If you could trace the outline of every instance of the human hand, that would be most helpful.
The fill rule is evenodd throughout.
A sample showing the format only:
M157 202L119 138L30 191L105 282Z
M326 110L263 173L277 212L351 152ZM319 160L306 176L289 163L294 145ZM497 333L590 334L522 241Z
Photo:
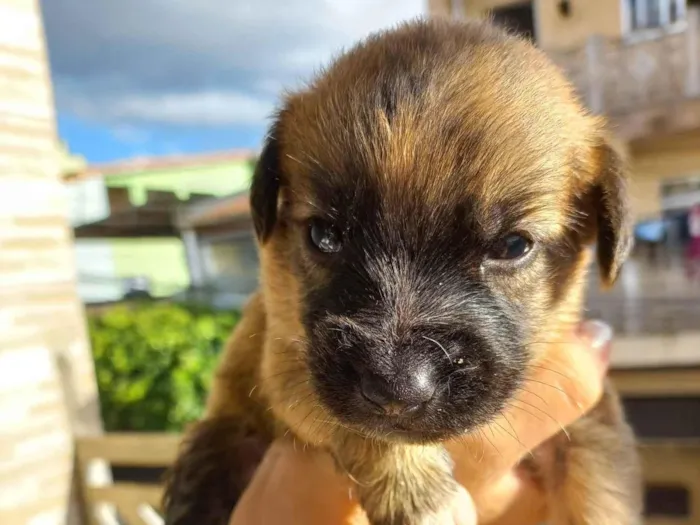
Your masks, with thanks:
M606 372L611 330L601 323L589 322L583 324L579 335L567 351L546 356L539 366L532 368L528 381L517 400L530 409L522 410L513 402L489 427L446 444L455 462L455 477L467 489L457 495L441 521L446 525L476 525L478 512L480 525L493 522L501 525L538 523L545 517L545 497L526 478L519 476L516 466L525 454L559 432L593 407L602 394L602 378ZM330 457L322 452L297 446L285 440L280 440L272 445L232 515L230 525L368 525L365 516L352 494L352 486L349 480L338 473ZM532 417L536 406L550 417Z
M611 327L597 321L587 321L581 325L579 331L565 350L555 347L537 364L533 366L527 380L520 393L493 423L479 431L448 443L447 447L455 460L455 477L470 493L478 510L479 525L525 525L543 523L547 516L546 494L516 466L531 451L561 431L591 409L601 397L604 377L607 371L612 333Z

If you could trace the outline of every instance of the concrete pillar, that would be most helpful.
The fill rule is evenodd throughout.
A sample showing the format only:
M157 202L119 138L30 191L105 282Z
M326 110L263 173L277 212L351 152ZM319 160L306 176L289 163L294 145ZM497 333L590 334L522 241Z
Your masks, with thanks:
M206 275L199 243L195 230L187 229L182 231L181 236L184 247L190 278L190 282L191 286L198 287L203 285L206 279Z
M600 114L604 112L605 79L604 76L605 71L602 63L603 57L602 55L604 42L602 37L598 35L591 35L586 42L586 64L588 81L587 102L590 110L596 114Z
M96 386L83 309L77 295L72 233L68 225L65 191L59 179L59 154L53 102L41 14L37 0L0 0L0 524L53 524L76 523L71 489L73 469L73 436L75 432L99 431L100 423Z
M700 96L700 7L694 7L687 10L687 29L686 34L687 56L686 64L688 68L686 80L686 96L692 98Z

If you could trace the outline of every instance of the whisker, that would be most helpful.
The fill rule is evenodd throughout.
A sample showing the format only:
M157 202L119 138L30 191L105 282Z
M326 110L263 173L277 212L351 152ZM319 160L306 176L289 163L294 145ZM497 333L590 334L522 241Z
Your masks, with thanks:
M527 448L516 435L511 434L507 429L498 423L494 421L493 423L495 424L502 430L516 441L525 452L532 456L532 452L529 450Z
M439 347L443 352L446 356L450 363L451 364L453 364L453 361L449 354L443 345L438 342L438 341L427 336L423 336L423 338L433 343Z
M504 458L504 457L501 452L481 429L480 430L480 431L484 437L491 445L494 449L501 457L503 460Z
M511 402L508 406L518 409L528 414L534 418L544 423L546 423L546 421L524 408L513 404L513 402L516 400L512 401Z
M569 376L560 371L556 370L536 364L530 364L529 367L533 367L545 370L559 375L569 380L573 379Z
M560 392L566 396L571 402L575 402L575 401L566 391L561 388L542 381L531 379L527 379L527 381L529 381L547 386L556 390Z
M517 432L505 413L501 412L502 415L505 420L508 424L511 429L516 436L516 437L518 436Z
M307 419L315 412L316 408L315 406L311 406L308 412L302 419L298 426L300 428L302 428Z
M294 410L300 405L306 401L310 398L314 396L314 392L310 392L299 398L293 402L293 403L288 406L288 409L292 411Z
M525 392L536 397L542 401L543 402L545 406L549 406L549 405L545 399L541 396L536 393L531 391L524 388L521 388L523 392Z
M548 413L532 404L527 402L520 399L517 401L524 403L529 406L539 411L546 416L556 423L567 437L570 442L570 436L567 430L562 426L560 422Z

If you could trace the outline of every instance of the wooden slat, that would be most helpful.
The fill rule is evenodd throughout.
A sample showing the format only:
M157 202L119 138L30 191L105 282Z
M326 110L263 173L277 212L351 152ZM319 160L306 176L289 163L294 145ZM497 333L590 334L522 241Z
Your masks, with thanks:
M628 397L641 397L700 396L700 368L678 369L642 370L612 370L610 374L614 385L621 395Z
M111 486L88 488L86 492L86 499L93 511L101 503L113 504L117 510L121 519L125 521L127 525L142 525L146 523L140 514L139 508L145 505L151 506L156 511L161 508L162 490L159 486L151 485L125 484L116 484Z
M130 502L140 504L148 504L155 508L159 508L163 493L162 487L158 485L139 484L131 483L119 483L113 485L102 487L89 487L87 490L88 498L93 504L100 503L114 503L116 504Z
M650 517L645 520L645 525L696 525L700 523L700 442L673 443L663 442L645 442L640 447L646 483L681 485L687 487L690 493L693 514L689 518ZM101 459L117 464L152 467L170 465L175 458L181 437L177 434L110 434L89 438L82 438L77 441L78 457L83 470L90 460ZM118 483L110 486L93 487L83 485L85 500L92 514L96 505L100 503L110 503L115 505L128 525L142 525L144 521L137 511L141 505L148 505L159 510L163 488L157 484Z
M181 437L177 434L167 434L135 433L131 434L111 433L102 436L92 437L85 437L77 439L77 453L81 463L94 459L102 459L111 463L125 465L143 467L160 467L170 465L176 457Z

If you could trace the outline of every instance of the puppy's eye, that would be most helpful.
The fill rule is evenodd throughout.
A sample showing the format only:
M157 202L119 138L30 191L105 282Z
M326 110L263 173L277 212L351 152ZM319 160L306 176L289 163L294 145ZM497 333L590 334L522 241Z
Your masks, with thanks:
M316 219L311 221L309 228L309 238L313 246L322 253L330 254L339 252L342 247L342 243L341 232L332 223Z
M490 251L488 255L490 259L499 260L515 260L524 256L530 252L533 246L533 241L521 234L511 233L500 240Z

